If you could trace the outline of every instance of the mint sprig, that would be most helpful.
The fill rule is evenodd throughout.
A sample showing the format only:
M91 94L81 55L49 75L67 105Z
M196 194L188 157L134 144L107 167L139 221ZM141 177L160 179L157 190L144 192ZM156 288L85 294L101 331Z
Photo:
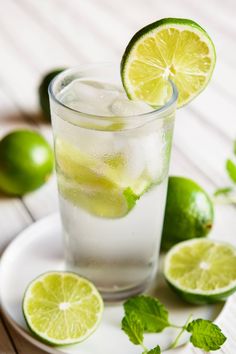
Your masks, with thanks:
M144 354L144 353L147 354L161 354L161 351L159 346L156 346L156 347L148 351L143 353Z
M142 323L144 327L144 331L153 333L160 332L165 328L170 326L168 318L168 312L162 303L158 299L150 297L144 296L136 296L126 301L124 305L124 309L126 314L135 313Z
M136 315L136 314L131 312L124 317L122 321L122 330L128 335L129 339L133 344L138 345L142 345L143 341L144 328L143 327L142 323Z
M210 321L209 320L197 319L188 324L186 330L191 333L190 341L191 341L194 346L202 349L206 351L212 351L220 349L221 345L225 342L226 338L219 327Z
M229 195L230 191L231 193L233 189L232 187L223 187L225 188L221 188L217 189L214 193L214 196L223 196L221 195L225 196Z
M191 334L190 341L194 346L207 351L212 351L217 350L222 346L226 339L220 328L215 324L208 320L199 319L191 321L192 314L183 326L176 325L169 322L168 318L169 316L168 311L164 305L156 298L142 295L131 298L124 303L124 307L125 315L122 321L122 329L128 336L131 342L136 345L140 345L144 351L143 354L160 354L161 350L158 344L155 348L151 349L146 348L144 344L144 332L155 333L160 332L168 327L178 328L181 330L172 344L171 344L170 348L175 348L178 344L180 338L185 331Z
M227 204L236 204L236 163L234 162L232 158L228 158L225 163L225 166L226 172L232 184L232 186L217 189L214 193L214 200L217 202ZM233 153L235 157L236 155L236 139L233 143Z
M226 164L226 170L228 174L228 175L234 184L235 182L236 184L236 165L231 159L227 159Z

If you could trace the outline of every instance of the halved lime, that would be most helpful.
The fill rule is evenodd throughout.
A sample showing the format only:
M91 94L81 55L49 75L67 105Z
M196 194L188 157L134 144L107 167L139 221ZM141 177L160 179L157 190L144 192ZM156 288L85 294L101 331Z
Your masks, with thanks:
M44 341L54 345L65 345L80 342L84 340L94 332L100 323L103 311L103 300L94 285L87 280L74 273L64 272L49 272L40 276L31 283L26 290L23 302L23 312L27 323L32 332Z
M236 249L232 245L208 239L194 239L189 241L181 242L175 246L167 253L164 264L164 274L168 283L175 292L182 298L188 302L197 304L212 303L224 300L236 290Z
M204 29L195 22L187 19L169 18L165 18L146 26L135 34L129 43L122 58L121 67L121 73L123 84L128 96L132 99L142 100L153 106L163 105L168 100L171 93L169 84L167 78L171 79L176 85L179 91L178 106L182 106L187 103L199 94L207 85L212 75L216 59L216 55L214 45L211 39Z

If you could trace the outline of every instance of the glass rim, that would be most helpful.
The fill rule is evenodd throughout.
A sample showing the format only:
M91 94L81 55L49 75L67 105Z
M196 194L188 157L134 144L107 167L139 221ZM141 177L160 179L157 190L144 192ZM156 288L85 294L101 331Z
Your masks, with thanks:
M112 118L116 119L117 117L127 119L132 119L132 120L143 117L149 117L155 115L155 119L161 119L163 114L167 111L177 102L178 96L178 90L176 86L172 80L168 78L167 80L170 84L172 88L172 94L168 101L162 106L149 112L142 113L133 115L111 116L99 115L87 113L70 107L62 102L56 96L54 91L56 84L60 82L64 78L69 75L78 72L82 72L86 70L98 68L102 66L114 65L116 63L110 62L99 62L95 63L86 64L79 66L74 66L64 70L60 73L56 75L50 83L48 87L48 92L50 97L55 103L72 112L76 114L82 115L86 117L98 120L107 120L111 121Z

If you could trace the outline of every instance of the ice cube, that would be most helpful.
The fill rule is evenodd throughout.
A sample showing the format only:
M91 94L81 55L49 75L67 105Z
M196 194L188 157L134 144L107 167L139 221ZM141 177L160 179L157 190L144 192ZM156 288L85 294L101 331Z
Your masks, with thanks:
M152 107L151 107L144 102L142 101L135 101L129 100L127 96L124 94L120 94L119 96L115 98L110 108L112 114L116 116L133 116L149 112L153 110Z
M144 150L146 167L149 175L153 181L154 182L159 180L165 173L164 169L165 169L166 152L165 149L165 142L163 139L162 132L158 131L160 132L155 132L146 136L140 142L143 147Z
M87 114L99 115L110 116L111 114L109 108L112 104L115 98L120 95L119 87L111 84L94 81L84 80L77 79L73 81L60 93L59 98L62 102L71 108Z

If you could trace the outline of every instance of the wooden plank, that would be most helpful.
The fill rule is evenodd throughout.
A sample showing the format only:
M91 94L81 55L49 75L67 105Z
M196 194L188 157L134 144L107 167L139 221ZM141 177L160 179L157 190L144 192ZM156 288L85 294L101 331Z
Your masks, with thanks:
M47 353L45 351L38 348L32 344L19 334L5 318L4 319L4 323L7 329L9 337L14 343L14 345L16 349L16 351L12 352L4 352L0 352L0 354L11 354L15 353L20 354L43 354Z
M103 60L107 61L114 58L113 51L111 50L112 44L110 46L106 46L103 39L103 34L97 31L97 23L92 23L88 21L87 15L84 7L85 3L81 6L78 2L76 6L71 7L70 2L58 1L58 6L56 10L56 14L52 17L51 14L52 2L48 1L39 3L28 0L24 0L24 6L29 16L33 16L38 23L45 23L45 28L49 31L55 33L55 36L63 38L63 42L65 46L76 48L76 53L74 57L76 61L74 65L78 65L78 61L85 62L83 63L94 61L93 58L96 57L96 61Z
M62 58L65 58L70 64L76 54L70 52L65 43L60 40L60 36L57 36L44 28L44 24L38 23L30 16L27 13L21 5L23 1L14 1L10 0L5 3L4 10L8 13L14 15L14 21L9 21L7 17L1 16L1 27L5 34L7 36L14 42L14 46L18 49L19 54L24 56L31 64L37 66L40 62L40 68L43 72L50 67L63 65ZM56 16L57 10L56 5L53 10L53 16Z
M0 354L15 354L17 353L14 348L10 339L7 332L6 331L2 321L0 317Z

